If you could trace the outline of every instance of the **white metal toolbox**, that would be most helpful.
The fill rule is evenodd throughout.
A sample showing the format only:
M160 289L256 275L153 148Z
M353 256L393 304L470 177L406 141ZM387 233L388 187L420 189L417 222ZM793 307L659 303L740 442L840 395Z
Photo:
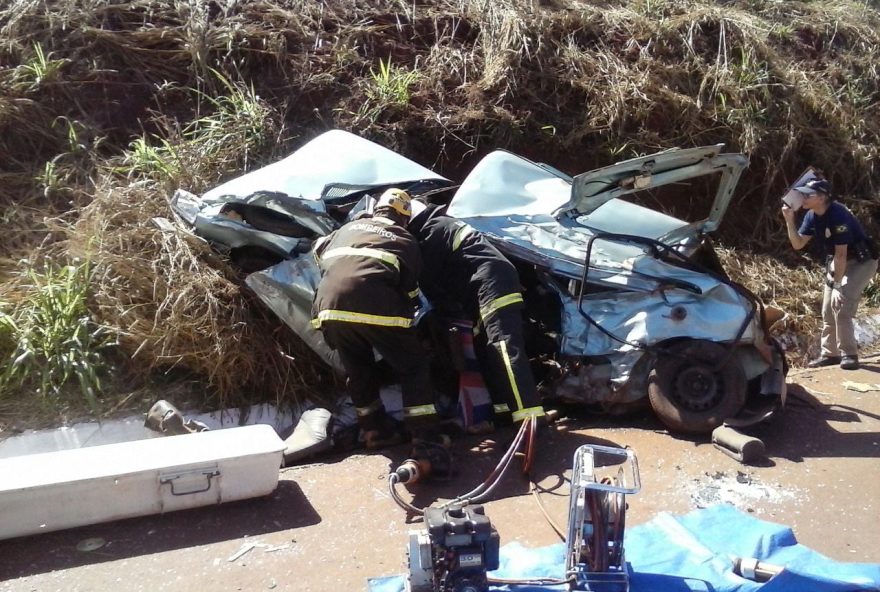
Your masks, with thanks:
M0 459L0 539L50 531L125 518L166 512L267 495L277 487L284 445L273 428L267 425L251 425L226 429Z

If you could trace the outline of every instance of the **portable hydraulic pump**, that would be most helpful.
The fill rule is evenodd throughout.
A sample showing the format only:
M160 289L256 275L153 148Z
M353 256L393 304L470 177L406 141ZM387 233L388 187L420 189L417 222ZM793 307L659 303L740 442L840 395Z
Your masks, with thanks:
M414 531L410 533L409 556L410 577L409 588L412 592L484 592L488 590L487 571L498 569L500 542L499 535L484 512L482 505L465 506L453 505L446 508L427 508L424 515L427 531Z

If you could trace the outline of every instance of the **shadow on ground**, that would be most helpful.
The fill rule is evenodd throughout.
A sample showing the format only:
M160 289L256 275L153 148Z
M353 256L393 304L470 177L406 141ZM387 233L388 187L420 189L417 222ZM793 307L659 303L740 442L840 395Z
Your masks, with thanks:
M764 440L769 456L783 458L795 462L801 462L805 457L816 458L871 458L880 457L880 432L863 425L867 421L873 423L880 420L880 416L852 405L830 404L822 401L799 384L789 383L788 388L788 398L785 410L770 421L753 427L749 433Z
M322 521L294 481L280 480L277 490L265 497L224 504L222 513L214 506L82 527L75 529L24 537L0 542L0 581L63 569L180 549L313 525ZM99 537L106 541L105 545L94 551L86 552L77 550L77 544L85 539Z

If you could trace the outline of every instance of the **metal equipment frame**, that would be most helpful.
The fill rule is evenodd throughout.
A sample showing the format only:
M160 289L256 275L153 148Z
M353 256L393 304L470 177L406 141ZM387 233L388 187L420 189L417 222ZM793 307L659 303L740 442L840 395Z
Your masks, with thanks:
M625 495L637 493L641 488L637 457L631 449L594 445L584 445L575 450L571 483L568 531L566 541L565 576L570 580L569 589L588 592L627 592L629 588L629 577L624 554L623 542L626 506ZM596 480L596 453L613 458L620 465L616 477Z

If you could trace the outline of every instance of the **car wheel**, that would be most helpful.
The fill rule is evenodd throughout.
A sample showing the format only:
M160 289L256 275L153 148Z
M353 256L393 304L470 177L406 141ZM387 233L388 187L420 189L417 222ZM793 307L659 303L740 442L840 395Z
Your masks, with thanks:
M673 344L659 355L648 380L648 396L653 410L670 431L690 433L706 433L721 425L724 420L737 414L744 405L746 398L746 379L742 368L735 360L731 360L722 368L716 369L717 365L725 359L729 350L717 343L701 340L689 340Z

